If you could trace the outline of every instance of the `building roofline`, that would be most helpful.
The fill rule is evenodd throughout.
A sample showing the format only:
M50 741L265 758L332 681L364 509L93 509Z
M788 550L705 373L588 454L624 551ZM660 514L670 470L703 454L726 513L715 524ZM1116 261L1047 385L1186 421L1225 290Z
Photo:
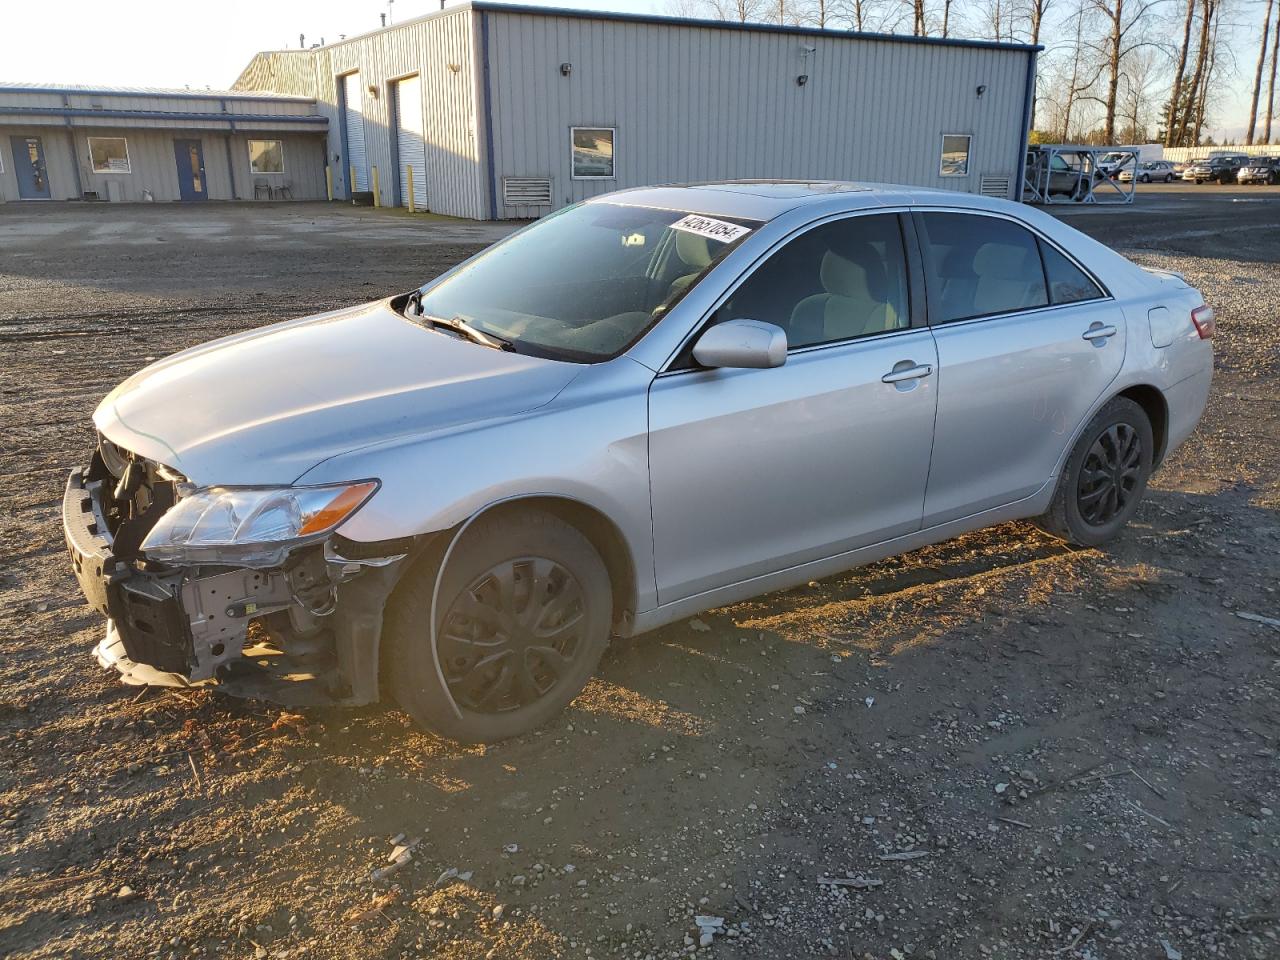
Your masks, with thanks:
M838 39L855 39L888 42L1010 50L1027 52L1043 50L1042 46L1006 42L893 34L750 22L739 22L660 15L500 3L489 0L473 0L469 3L460 5L479 11L629 22L753 32L777 33Z
M120 88L68 85L53 85L8 83L0 82L0 97L7 93L131 97L171 98L182 99L285 101L315 103L314 98L261 92L228 91L220 90L172 90L161 88Z
M327 118L317 114L298 115L288 114L242 114L223 112L178 112L147 110L103 110L79 108L25 106L7 106L0 103L0 116L19 116L73 118L105 118L117 120L153 120L228 123L234 130L236 123L261 123L278 124L283 127L296 124L327 125ZM113 125L126 128L127 123Z
M335 42L306 49L267 50L259 53L312 53L318 50L333 48L422 22L460 13L469 10L484 12L692 27L719 30L785 34L836 39L853 39L880 42L1006 50L1031 53L1042 51L1044 46L1000 41L895 34L750 22L739 22L660 15L496 2L492 0L469 0L398 23L357 34Z

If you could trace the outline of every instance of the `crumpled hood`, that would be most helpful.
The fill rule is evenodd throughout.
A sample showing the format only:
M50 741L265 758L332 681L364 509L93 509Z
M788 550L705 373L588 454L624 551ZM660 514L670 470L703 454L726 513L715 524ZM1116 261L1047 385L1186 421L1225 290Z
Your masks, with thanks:
M289 484L324 459L387 439L427 433L470 422L518 414L549 403L580 371L579 365L503 352L421 327L379 302L266 327L183 351L143 369L113 390L93 414L96 427L116 444L176 469L197 484Z

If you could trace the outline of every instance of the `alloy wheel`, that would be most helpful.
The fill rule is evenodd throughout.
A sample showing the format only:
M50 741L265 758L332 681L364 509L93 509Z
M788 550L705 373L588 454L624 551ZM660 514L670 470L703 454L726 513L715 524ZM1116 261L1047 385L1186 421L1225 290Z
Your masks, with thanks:
M1095 526L1104 526L1113 521L1125 508L1132 498L1142 476L1142 444L1137 430L1128 423L1117 423L1107 428L1092 444L1081 468L1077 491L1077 503L1080 514L1086 523Z
M450 693L461 708L483 713L505 713L527 707L551 693L587 644L583 632L586 621L586 598L580 583L567 568L547 558L525 557L501 562L479 576L453 600L441 623L438 638L439 659Z

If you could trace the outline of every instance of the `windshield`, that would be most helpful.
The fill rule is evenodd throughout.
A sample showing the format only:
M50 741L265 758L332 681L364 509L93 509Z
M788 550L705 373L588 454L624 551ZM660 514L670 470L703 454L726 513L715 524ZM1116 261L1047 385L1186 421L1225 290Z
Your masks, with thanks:
M666 210L599 202L580 204L558 212L496 246L421 296L421 312L429 317L462 321L483 333L509 342L516 351L560 359L595 361L615 356L633 343L757 226L757 221L702 216L679 210Z

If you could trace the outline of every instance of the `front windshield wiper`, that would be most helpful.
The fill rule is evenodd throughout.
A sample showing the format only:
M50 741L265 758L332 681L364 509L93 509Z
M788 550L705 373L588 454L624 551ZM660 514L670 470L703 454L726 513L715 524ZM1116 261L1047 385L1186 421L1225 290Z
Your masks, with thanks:
M504 351L513 352L515 348L512 341L483 332L473 326L463 316L455 316L447 319L431 316L421 311L420 294L415 291L406 302L406 315L437 327L441 327L455 332L479 344Z

